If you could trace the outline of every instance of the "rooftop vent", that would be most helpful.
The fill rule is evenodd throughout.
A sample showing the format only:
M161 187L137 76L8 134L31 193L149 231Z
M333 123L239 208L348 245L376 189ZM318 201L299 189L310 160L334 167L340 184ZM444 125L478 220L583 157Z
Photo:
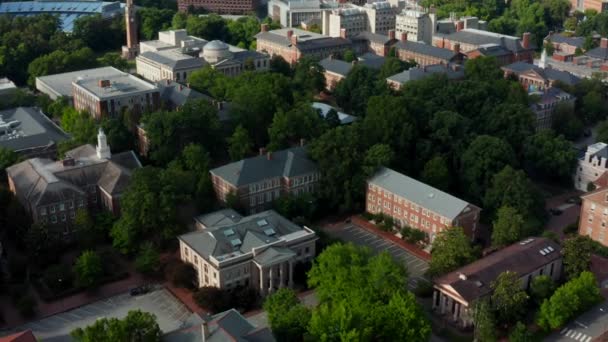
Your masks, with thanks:
M459 275L459 279L463 280L467 280L467 276L463 273L460 273Z
M228 230L224 230L223 232L225 236L231 236L235 234L234 230L232 229L226 229Z
M242 241L241 240L237 238L238 239L234 239L230 241L230 242L233 247L237 247L241 245L242 243Z
M270 236L272 236L276 234L276 232L273 228L269 228L264 230L265 235Z
M428 196L430 198L434 198L434 193L429 193Z
M555 249L551 246L548 246L547 249L551 252L555 251L553 250Z
M482 282L478 280L478 281L475 282L475 283L477 287L481 287L483 286L483 282Z
M260 219L262 220L257 221L257 225L260 227L262 227L269 224L268 223L265 219Z

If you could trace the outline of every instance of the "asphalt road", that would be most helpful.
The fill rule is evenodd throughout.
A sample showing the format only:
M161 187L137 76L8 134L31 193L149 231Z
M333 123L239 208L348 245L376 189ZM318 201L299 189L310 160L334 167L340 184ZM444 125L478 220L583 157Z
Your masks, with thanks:
M326 230L329 234L338 238L346 242L351 242L357 245L366 246L370 248L376 253L386 251L394 257L398 261L402 262L407 268L409 276L408 286L411 290L415 289L417 283L420 279L424 279L424 274L428 268L429 263L410 253L405 249L391 241L383 238L351 223L338 227L333 227Z
M130 310L139 310L155 314L161 330L166 333L177 329L185 325L188 320L192 319L192 313L176 298L165 289L160 288L146 294L134 297L127 293L112 297L36 321L28 323L16 328L15 331L31 329L37 338L44 341L60 342L73 340L69 335L71 331L79 327L83 328L94 323L97 319L114 317L119 318L125 317Z
M545 340L547 342L570 342L574 341L585 342L591 342L594 338L599 337L602 333L608 329L608 303L603 302L575 319L559 331L554 333Z

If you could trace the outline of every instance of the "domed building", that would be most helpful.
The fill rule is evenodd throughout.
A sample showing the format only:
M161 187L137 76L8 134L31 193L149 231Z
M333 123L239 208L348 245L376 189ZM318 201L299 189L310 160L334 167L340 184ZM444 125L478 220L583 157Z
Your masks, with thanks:
M202 57L210 64L215 64L223 60L227 59L231 59L233 55L229 49L229 45L221 41L217 40L213 40L205 45L203 48Z

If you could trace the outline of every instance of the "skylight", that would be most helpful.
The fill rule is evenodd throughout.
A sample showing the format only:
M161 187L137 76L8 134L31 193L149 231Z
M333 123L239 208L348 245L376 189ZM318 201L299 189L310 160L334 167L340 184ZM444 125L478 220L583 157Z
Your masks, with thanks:
M232 246L235 247L241 246L242 242L241 240L237 238L238 239L234 239L230 241Z
M232 229L226 229L228 230L224 230L223 232L225 236L231 236L235 234L234 230Z
M539 253L544 256L548 253L544 250L539 250Z
M264 219L260 219L262 220L257 221L257 225L260 227L267 225L269 223Z
M264 230L265 235L270 236L272 236L276 234L276 231L272 228L268 228Z

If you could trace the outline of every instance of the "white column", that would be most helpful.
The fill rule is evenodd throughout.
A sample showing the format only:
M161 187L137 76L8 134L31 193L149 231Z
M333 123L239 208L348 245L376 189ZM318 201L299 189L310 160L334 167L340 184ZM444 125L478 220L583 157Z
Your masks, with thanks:
M259 272L260 278L260 294L265 297L267 288L266 289L265 282L264 269L261 265L259 269L261 271Z
M433 298L432 307L434 310L437 306L437 296L439 295L439 291L435 290L433 292Z
M291 288L293 288L293 262L291 259L289 262L289 281L288 286Z
M460 310L461 304L457 302L455 302L455 305L453 317L454 321L457 321L459 317L460 313Z
M273 268L274 270L274 265L272 266L270 266L269 271L270 282L269 291L267 292L272 293L274 290L274 275Z
M283 288L285 285L285 264L283 261L283 263L279 264L279 269L280 279L279 288Z

